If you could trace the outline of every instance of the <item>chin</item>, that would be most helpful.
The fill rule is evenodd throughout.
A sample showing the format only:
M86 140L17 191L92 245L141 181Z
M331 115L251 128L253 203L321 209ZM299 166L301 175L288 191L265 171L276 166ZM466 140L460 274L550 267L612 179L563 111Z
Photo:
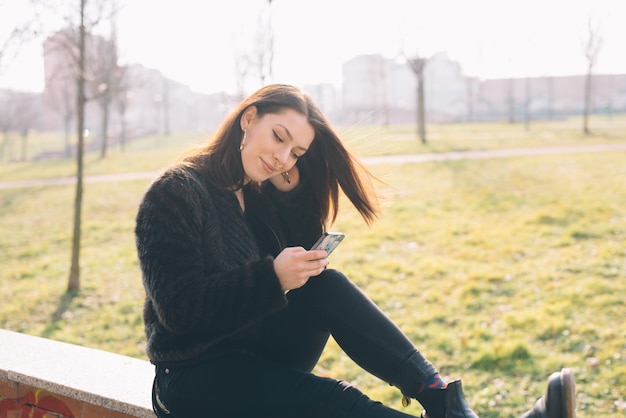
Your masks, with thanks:
M270 178L267 176L247 176L249 182L260 184L268 180Z

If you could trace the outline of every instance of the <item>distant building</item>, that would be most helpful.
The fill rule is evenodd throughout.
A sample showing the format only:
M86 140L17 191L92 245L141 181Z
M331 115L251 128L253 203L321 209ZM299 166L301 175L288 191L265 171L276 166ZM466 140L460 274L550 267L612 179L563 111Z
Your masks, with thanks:
M424 73L426 117L427 123L439 123L500 120L549 119L582 114L585 76L490 79L484 80L464 76L461 65L442 52L429 57ZM110 106L108 144L114 145L121 138L130 139L148 134L193 133L212 133L239 102L239 97L221 92L202 94L192 91L188 86L164 77L159 71L138 65L118 67L115 62L116 93ZM417 84L416 76L406 62L374 54L357 56L344 63L341 90L328 83L304 85L303 90L310 94L330 121L337 125L387 125L416 123ZM73 141L76 128L76 74L74 33L68 29L54 34L44 42L44 62L45 88L43 94L33 96L7 90L0 92L0 128L16 131L27 129L67 132L66 152ZM592 75L592 114L626 113L626 74ZM86 127L90 132L87 147L93 149L101 142L102 109L94 98L104 83L93 80L88 83L86 111ZM114 47L109 40L98 36L88 36L85 50L90 64L96 66L104 51L109 51ZM18 127L16 113L23 117Z
M449 59L447 53L443 52L430 57L424 71L425 108L427 123L500 120L518 121L568 116L582 113L585 76L519 78L482 80L464 76L461 65ZM343 121L350 124L396 124L417 123L417 78L406 63L376 55L361 55L346 62L343 67ZM592 75L592 113L626 112L626 75Z
M234 97L221 93L209 95L194 92L186 85L166 78L159 71L138 65L119 67L115 64L115 73L117 77L113 99L110 106L109 124L109 143L113 143L123 129L126 136L130 138L147 134L165 134L185 132L210 132L216 129L219 124L236 102ZM64 130L75 131L76 110L76 68L75 57L77 53L73 38L75 34L68 30L56 33L44 42L44 59L45 89L43 94L45 106L45 127L49 130ZM98 94L97 90L102 86L106 87L105 83L98 84L98 80L92 80L87 85L87 98L85 120L93 141L101 141L101 138L93 138L101 132L102 118L102 110L95 98ZM102 51L113 51L111 41L99 36L89 36L86 45L86 54L92 65L102 62ZM92 68L88 68L89 75L97 72Z
M157 70L146 68L140 65L127 66L128 85L127 96L128 108L125 115L128 125L138 134L165 134L187 132L210 132L216 129L236 101L234 97L221 93L217 93L209 95L193 92L188 86L166 78Z
M507 119L511 121L523 121L526 116L532 119L547 119L582 114L584 107L584 91L585 75L575 76L519 78L485 80L480 84L475 103L478 120L498 120ZM592 76L592 113L601 113L626 112L626 75L603 75L597 74Z
M332 84L326 83L320 84L307 84L303 86L302 90L309 94L331 123L336 124L341 123L342 111L336 90Z
M343 84L342 88L343 108L343 122L349 124L389 124L390 95L391 91L389 82L391 73L391 61L377 54L378 55L361 55L350 60L343 65Z
M416 122L417 82L416 76L406 62L385 58L378 54L357 56L343 65L343 99L345 120L349 123L378 123L383 124L412 123ZM430 58L424 70L426 114L427 120L433 122L444 122L459 121L463 119L466 111L465 99L466 95L466 83L459 64L450 60L445 53L439 53Z
M467 106L466 102L467 94L467 85L466 78L463 74L461 65L457 62L449 59L446 52L441 52L432 56L428 61L425 68L425 83L426 117L434 122L459 122L465 119L467 112Z
M75 31L67 29L58 32L46 39L43 44L44 54L44 71L45 83L43 97L45 108L44 118L47 129L58 130L75 131L77 96L77 62L78 50ZM87 102L86 106L85 119L85 125L87 129L96 125L99 113L96 104ZM86 39L86 56L95 56L102 43L106 42L103 37L91 36Z

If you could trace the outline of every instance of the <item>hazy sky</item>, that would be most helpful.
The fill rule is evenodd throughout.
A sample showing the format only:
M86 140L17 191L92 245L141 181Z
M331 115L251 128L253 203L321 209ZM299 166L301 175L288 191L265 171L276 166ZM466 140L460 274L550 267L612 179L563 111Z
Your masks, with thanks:
M428 0L272 0L272 14L275 42L274 81L298 84L328 82L340 86L342 64L357 55L380 53L388 57L397 57L403 48L410 55L416 51L425 56L446 50L450 58L459 62L466 74L486 78L497 77L583 74L587 69L582 50L588 16L599 26L603 42L596 69L597 73L626 73L626 0ZM268 4L267 0L116 0L123 7L118 17L118 33L122 63L138 63L161 70L165 76L186 84L199 92L235 91L233 47L235 43L251 45L250 34L256 29L259 11ZM0 87L39 91L43 88L42 47L39 41L26 46L12 64L0 72ZM8 29L24 16L19 4L28 0L0 0L0 42Z

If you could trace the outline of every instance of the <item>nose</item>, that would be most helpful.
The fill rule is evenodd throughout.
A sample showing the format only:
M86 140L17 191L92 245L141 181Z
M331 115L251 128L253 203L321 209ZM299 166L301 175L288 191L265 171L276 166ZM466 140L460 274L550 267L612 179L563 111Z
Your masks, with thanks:
M278 167L276 168L280 169L284 168L288 160L289 154L289 149L280 149L275 152L273 156Z

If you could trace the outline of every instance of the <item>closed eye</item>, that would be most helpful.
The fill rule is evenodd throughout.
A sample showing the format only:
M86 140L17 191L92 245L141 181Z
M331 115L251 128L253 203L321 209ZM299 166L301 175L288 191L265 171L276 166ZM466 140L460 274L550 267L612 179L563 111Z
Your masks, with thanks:
M283 138L274 130L272 130L272 132L275 138L279 143L283 143L285 142ZM304 153L301 155L295 154L297 153L291 153L292 157L297 160L297 159L301 158ZM308 150L304 149L302 149L306 152ZM299 147L297 148L301 148L303 147Z
M275 138L278 142L283 143L284 141L277 133L274 129L273 131L272 131Z

